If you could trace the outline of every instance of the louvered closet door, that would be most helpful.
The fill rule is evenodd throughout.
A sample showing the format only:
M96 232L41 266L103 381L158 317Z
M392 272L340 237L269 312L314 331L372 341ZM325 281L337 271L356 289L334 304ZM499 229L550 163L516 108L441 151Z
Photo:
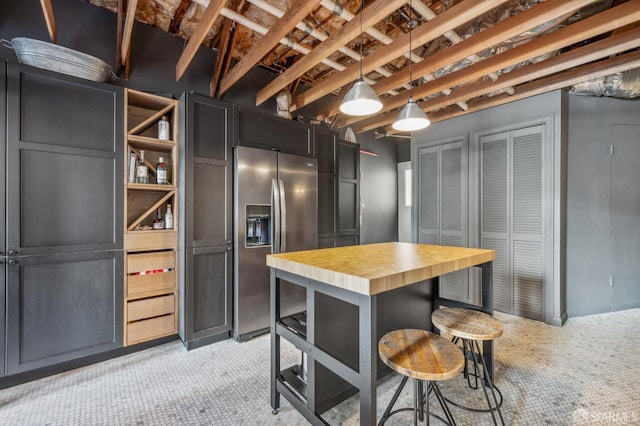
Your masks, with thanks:
M418 161L419 177L419 199L418 222L419 235L418 242L422 244L439 244L439 219L438 215L439 205L438 189L439 183L439 146L420 149Z
M496 250L496 257L493 263L493 297L494 309L505 312L511 312L512 288L510 277L509 218L509 163L508 159L509 149L509 137L508 132L481 137L481 247Z
M467 201L468 196L467 185L466 139L435 146L422 148L419 152L419 177L420 181L419 220L419 243L425 243L464 247L468 245L467 234ZM463 270L442 276L440 282L440 296L446 298L468 302L473 302L470 297L468 285L468 270Z
M534 126L527 128L481 137L481 247L497 250L493 269L494 309L538 320L542 319L544 218L543 207L544 169L543 146L544 126Z
M513 220L512 238L513 242L513 314L539 320L542 320L542 292L543 282L542 278L543 256L543 177L543 162L542 125L530 128L513 131L513 208L512 212Z

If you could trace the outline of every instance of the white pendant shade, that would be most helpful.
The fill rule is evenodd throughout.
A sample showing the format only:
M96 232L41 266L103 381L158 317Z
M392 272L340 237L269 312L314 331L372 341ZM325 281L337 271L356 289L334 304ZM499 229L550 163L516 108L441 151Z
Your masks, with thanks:
M423 129L427 127L431 124L424 111L417 105L413 99L409 99L408 103L400 110L396 119L392 125L392 128L399 131L414 131Z
M355 116L363 116L375 113L382 109L382 104L374 90L364 80L359 79L346 94L340 107L340 111L345 114Z

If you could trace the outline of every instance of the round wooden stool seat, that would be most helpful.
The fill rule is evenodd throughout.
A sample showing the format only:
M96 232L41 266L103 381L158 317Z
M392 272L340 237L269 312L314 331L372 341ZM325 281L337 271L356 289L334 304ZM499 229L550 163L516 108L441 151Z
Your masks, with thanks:
M458 346L435 334L424 330L412 329L402 329L387 333L379 341L379 351L380 357L385 364L395 371L408 377L421 380L434 381L446 380L456 376L461 372L464 366L464 357Z
M435 326L442 331L446 332L455 337L479 341L492 340L503 334L503 324L493 317L483 312L470 309L458 308L441 308L432 313L432 321Z

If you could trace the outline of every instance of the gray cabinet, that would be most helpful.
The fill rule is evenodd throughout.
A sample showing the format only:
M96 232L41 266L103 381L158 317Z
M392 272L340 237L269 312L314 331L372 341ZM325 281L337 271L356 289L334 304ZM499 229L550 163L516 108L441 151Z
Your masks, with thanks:
M6 210L10 224L6 237L8 260L6 288L7 301L6 374L14 374L113 349L122 345L122 310L123 272L122 253L123 199L121 190L123 180L122 136L123 132L123 89L10 63L7 75L7 183Z
M252 147L309 157L314 157L314 147L310 126L302 122L295 121L273 115L257 109L236 106L234 116L234 130L235 134L234 145Z
M318 163L318 248L326 248L358 244L359 238L360 194L359 153L359 145L339 140L337 132L321 127L314 127L313 131Z
M181 295L180 336L188 350L229 337L232 326L232 254L231 250L232 236L232 154L231 150L233 109L232 105L202 95L186 94L180 99L182 141L180 158L183 163L180 168L183 189L180 193L180 260L182 265L179 283Z
M14 374L114 349L122 345L122 251L98 251L82 253L69 253L39 256L19 256L11 259L8 266L7 311L7 374Z

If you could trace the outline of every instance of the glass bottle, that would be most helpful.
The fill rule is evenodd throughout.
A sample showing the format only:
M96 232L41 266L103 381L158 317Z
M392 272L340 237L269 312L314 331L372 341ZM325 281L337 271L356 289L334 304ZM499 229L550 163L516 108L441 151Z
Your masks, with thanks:
M157 209L156 217L153 221L152 225L152 229L156 230L160 229L164 229L165 225L163 218L162 220L161 210L159 206Z
M167 208L165 216L165 224L164 222L165 229L173 229L174 225L173 224L173 216L172 211L171 204L167 204Z
M158 139L163 140L169 140L170 137L169 132L169 123L166 116L163 116L158 122Z
M140 160L136 168L136 172L135 183L147 184L149 183L148 178L148 168L145 162L144 155L144 150L140 150Z
M158 163L156 165L156 180L157 184L163 184L161 185L167 184L167 171L168 169L166 164L164 161L164 157L159 157Z

